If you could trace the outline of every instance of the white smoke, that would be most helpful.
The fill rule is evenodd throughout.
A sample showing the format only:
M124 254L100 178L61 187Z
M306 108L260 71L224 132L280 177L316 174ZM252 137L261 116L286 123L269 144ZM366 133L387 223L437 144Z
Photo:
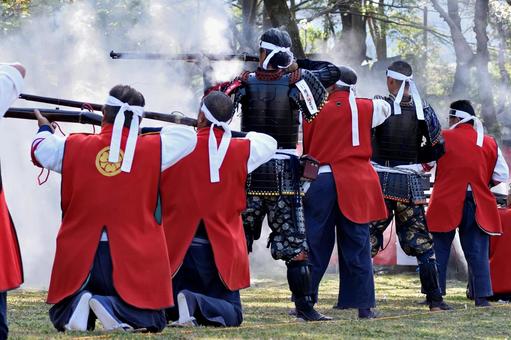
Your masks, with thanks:
M229 23L230 17L229 8L220 0L194 2L190 1L170 1L156 0L140 2L134 1L132 7L114 2L104 2L102 7L92 0L68 4L25 21L20 31L2 38L0 42L0 61L19 61L27 67L27 73L25 93L102 103L111 87L117 84L129 84L141 91L146 99L146 109L168 113L176 109L195 117L203 90L201 71L197 66L180 62L171 63L155 61L113 60L109 58L110 50L123 50L174 53L196 52L230 53ZM37 186L36 180L39 170L30 163L30 143L37 130L36 122L10 119L2 119L0 123L0 157L2 161L2 172L7 201L18 232L25 269L25 287L43 288L48 286L55 249L55 241L61 220L60 199L60 175L52 174L45 185ZM224 79L232 78L240 72L240 63L219 63L213 65L217 74ZM91 132L92 127L75 124L61 124L66 133L78 131ZM44 107L44 104L28 103L18 100L13 106Z

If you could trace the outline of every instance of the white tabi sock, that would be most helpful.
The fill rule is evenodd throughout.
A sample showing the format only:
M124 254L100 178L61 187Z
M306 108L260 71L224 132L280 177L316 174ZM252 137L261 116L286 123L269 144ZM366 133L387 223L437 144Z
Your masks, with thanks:
M91 298L89 303L90 307L101 323L104 329L108 331L116 330L118 329L128 331L132 331L133 327L125 323L121 323L117 318L108 311L99 299Z
M92 294L88 292L82 294L75 309L72 314L68 322L64 327L67 331L86 331L87 329L89 314L90 313L89 302L92 296Z
M192 315L191 317L190 313L185 295L181 292L177 294L177 299L179 314L179 319L176 323L182 325L189 324L194 325L194 321L196 320Z

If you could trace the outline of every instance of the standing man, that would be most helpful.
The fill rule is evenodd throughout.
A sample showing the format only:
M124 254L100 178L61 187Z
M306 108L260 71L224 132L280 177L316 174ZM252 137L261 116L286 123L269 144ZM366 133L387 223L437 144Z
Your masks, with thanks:
M423 174L431 169L427 163L435 161L443 155L444 148L439 121L432 107L421 99L413 79L412 68L406 61L396 61L390 65L387 71L387 84L390 95L383 98L392 106L392 115L382 124L373 130L373 165L378 173L388 212L389 218L371 223L371 237L372 253L374 257L383 246L383 234L395 215L396 230L402 249L407 255L416 257L419 265L421 285L431 312L451 308L444 303L440 290L432 236L429 232L426 223L424 205L426 201L425 190L429 189L429 178Z
M371 136L372 128L381 125L390 114L391 108L387 102L381 99L369 100L355 97L356 72L349 68L340 66L341 76L322 110L314 117L304 122L304 153L320 161L319 177L312 182L304 200L304 207L307 235L310 251L309 259L312 266L312 284L315 300L317 301L319 285L329 263L337 234L340 283L339 308L358 308L359 318L373 318L377 315L371 309L375 304L374 280L371 257L369 222L387 218L387 213L377 174L371 164Z
M197 139L192 129L180 126L167 126L161 134L137 135L145 101L142 94L128 86L119 85L112 88L103 110L103 124L100 134L73 134L64 139L54 135L48 121L37 112L40 129L33 142L32 154L35 165L62 173L62 222L57 239L57 246L48 295L47 302L54 305L50 310L50 319L57 330L93 330L96 316L106 330L125 329L145 329L151 332L160 332L167 324L164 312L172 303L170 280L170 269L164 232L154 216L157 205L160 173L170 167L193 150Z
M294 297L298 318L307 321L317 321L330 319L315 311L314 305L307 245L303 213L302 199L303 193L300 182L299 161L296 150L298 140L300 121L300 109L306 117L314 117L323 106L327 98L326 86L331 86L340 78L337 67L329 63L303 60L293 63L293 55L291 51L291 39L287 32L272 27L261 36L259 54L260 65L255 72L245 72L223 90L228 94L235 93L235 106L241 102L241 131L254 131L270 135L277 140L278 150L275 157L250 174L247 181L247 208L243 214L244 226L250 252L254 240L259 239L263 221L267 215L271 232L268 243L273 259L286 261L289 287ZM298 67L302 65L318 70L310 71Z
M446 293L446 271L452 242L458 227L462 248L469 267L471 284L474 294L476 306L482 307L491 305L486 298L493 295L490 276L489 257L489 247L490 235L501 235L502 229L498 208L489 187L508 181L509 169L496 142L492 137L485 135L481 121L477 117L469 100L459 100L450 104L449 119L450 129L442 132L445 143L445 154L437 163L435 182L427 212L428 226L434 237L434 246L437 257L441 290Z
M5 201L2 183L1 174L0 175L0 340L7 339L8 335L7 312L7 291L19 287L23 282L23 271L20 251L15 229ZM25 71L24 67L19 64L0 64L0 117L1 119L11 104L21 93L24 81Z
M246 205L245 187L247 175L273 156L277 147L277 142L270 136L254 132L247 133L245 138L231 138L231 132L228 125L233 113L233 103L230 97L219 91L213 91L204 97L198 117L197 146L192 153L163 174L161 186L163 224L166 236L169 256L173 277L173 291L174 299L177 303L179 319L173 324L185 325L239 326L243 319L239 290L250 286L250 281L248 253L241 215ZM168 313L170 319L177 319L176 308ZM189 181L182 180L189 177Z

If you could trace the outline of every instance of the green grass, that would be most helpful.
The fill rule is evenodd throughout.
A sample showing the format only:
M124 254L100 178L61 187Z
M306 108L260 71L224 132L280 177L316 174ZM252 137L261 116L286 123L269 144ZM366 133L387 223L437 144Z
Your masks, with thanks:
M426 307L415 304L424 298L420 293L418 276L409 274L376 276L377 298L377 308L384 314L382 319L358 321L356 310L335 310L331 308L337 300L338 281L335 275L328 275L321 286L319 309L322 313L335 317L335 321L318 323L298 323L286 314L292 308L286 283L282 281L256 281L251 288L242 291L242 299L245 312L245 321L240 328L205 328L183 329L167 328L162 334L132 334L95 332L89 333L56 333L48 318L48 306L44 304L45 292L17 291L8 295L11 339L28 338L36 339L45 338L89 338L93 339L116 338L174 338L178 339L201 338L288 338L295 339L318 338L440 338L511 338L511 305L494 303L494 308L474 308L473 303L465 298L465 284L458 281L449 281L447 302L454 307L455 311L430 313Z

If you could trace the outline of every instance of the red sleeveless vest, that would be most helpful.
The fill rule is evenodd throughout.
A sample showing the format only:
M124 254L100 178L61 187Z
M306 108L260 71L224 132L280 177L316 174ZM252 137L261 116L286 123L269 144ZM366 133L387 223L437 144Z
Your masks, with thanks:
M316 118L311 122L304 122L303 126L304 136L304 152L319 160L322 165L329 164L332 170L336 185L339 209L351 221L357 223L366 223L387 218L387 212L378 177L370 162L372 152L371 141L372 120L373 104L371 99L356 99L359 118L359 135L360 145L355 147L352 144L352 134L351 111L349 103L349 92L338 90L330 94L328 100Z
M0 180L0 292L5 291L19 287L23 282L23 271L20 251L17 238L16 232L10 215L6 203L2 186L1 179Z
M489 184L493 174L497 159L497 145L493 138L485 135L482 148L476 145L477 133L471 125L462 124L452 130L444 130L442 134L445 140L445 155L438 160L435 181L427 213L427 222L430 232L446 232L456 229L461 222L467 187L469 183L472 189L476 206L476 219L479 226L484 232L491 234L500 234L502 231L500 218L497 209L496 201L489 188Z
M248 254L241 215L246 206L245 184L247 175L247 164L250 153L250 140L233 138L230 143L227 153L220 169L220 183L210 183L208 144L209 128L199 129L196 148L192 153L162 174L161 190L163 224L165 231L172 274L177 272L192 241L201 220L203 220L214 255L215 262L221 278L228 289L233 291L248 287L250 283L249 264ZM219 142L223 131L215 128L215 134Z
M148 309L162 309L171 305L170 270L163 228L155 221L154 214L156 208L161 168L161 143L159 135L141 135L138 139L131 173L120 172L120 162L116 164L108 163L108 153L112 131L112 125L106 125L98 135L75 134L68 137L66 141L62 171L62 224L57 237L57 247L48 295L48 303L56 303L78 291L88 277L103 228L107 231L113 266L113 283L117 292L126 303L139 308ZM121 149L124 151L128 130L123 130Z

